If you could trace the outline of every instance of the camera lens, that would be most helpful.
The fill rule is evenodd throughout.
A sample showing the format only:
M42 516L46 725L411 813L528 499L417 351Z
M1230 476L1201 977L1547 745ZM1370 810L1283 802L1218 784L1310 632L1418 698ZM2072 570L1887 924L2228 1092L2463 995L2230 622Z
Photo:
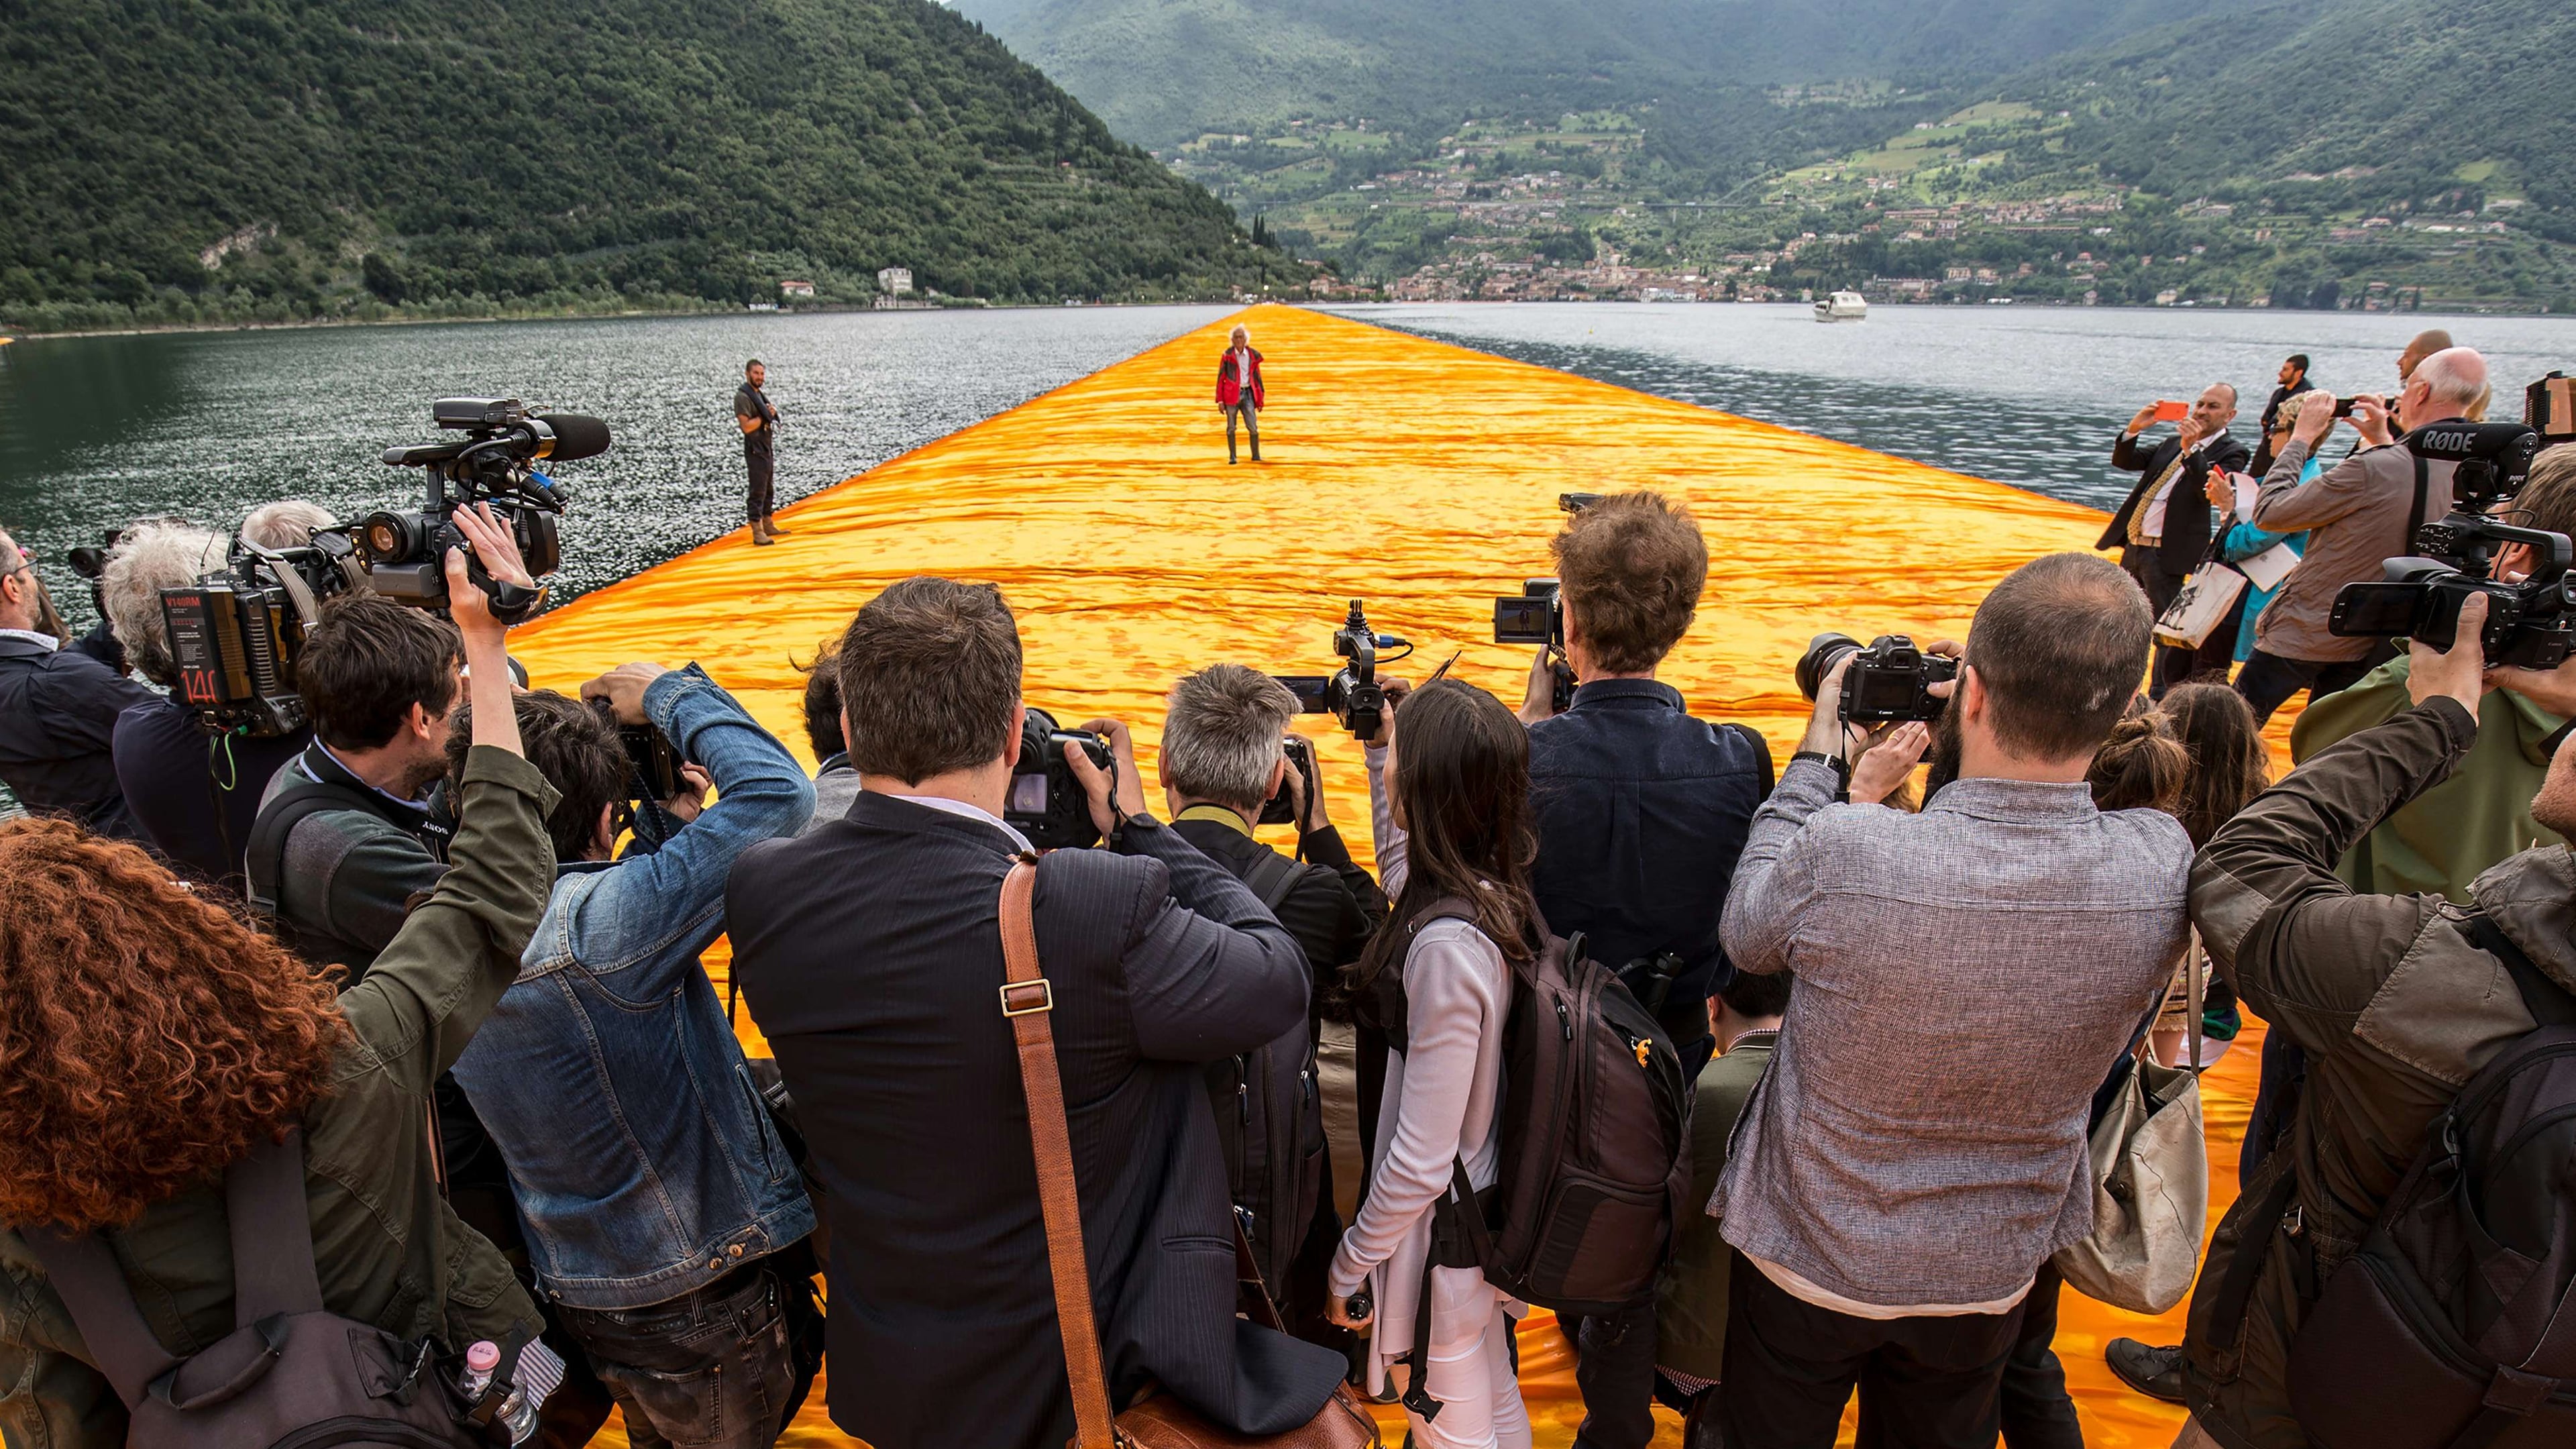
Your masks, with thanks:
M421 514L380 511L367 516L361 527L361 537L371 561L380 564L397 564L415 561L427 551L430 530L427 518Z
M1822 680L1845 654L1858 651L1861 647L1858 641L1847 635L1836 632L1827 632L1815 636L1795 667L1795 680L1804 697L1811 701L1816 700Z

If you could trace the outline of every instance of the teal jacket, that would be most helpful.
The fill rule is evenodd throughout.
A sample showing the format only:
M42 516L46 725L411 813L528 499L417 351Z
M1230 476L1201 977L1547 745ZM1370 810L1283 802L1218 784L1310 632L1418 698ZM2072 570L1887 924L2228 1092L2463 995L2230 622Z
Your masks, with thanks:
M2549 766L2548 741L2566 722L2516 693L2495 689L2482 700L2476 742L2446 780L2416 796L2363 837L2341 861L2337 874L2358 893L2384 895L2441 894L2466 903L2470 883L2482 872L2513 855L2536 846L2562 844L2562 837L2538 824L2529 809ZM2332 745L2408 710L2408 659L2401 657L2378 668L2348 689L2311 700L2290 736L2293 759L2300 764Z

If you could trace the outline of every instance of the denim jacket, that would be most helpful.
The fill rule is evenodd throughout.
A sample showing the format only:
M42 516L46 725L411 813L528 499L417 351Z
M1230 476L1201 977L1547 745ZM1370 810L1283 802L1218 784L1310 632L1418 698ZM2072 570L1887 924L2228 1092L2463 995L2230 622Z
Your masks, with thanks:
M454 1069L507 1162L540 1291L557 1303L587 1309L633 1309L677 1298L809 1235L816 1221L798 1172L778 1138L699 956L724 930L725 885L736 858L754 843L797 833L813 811L813 791L793 757L695 665L655 679L643 697L647 716L685 755L713 775L718 800L655 852L561 866L545 915L523 956L519 975Z

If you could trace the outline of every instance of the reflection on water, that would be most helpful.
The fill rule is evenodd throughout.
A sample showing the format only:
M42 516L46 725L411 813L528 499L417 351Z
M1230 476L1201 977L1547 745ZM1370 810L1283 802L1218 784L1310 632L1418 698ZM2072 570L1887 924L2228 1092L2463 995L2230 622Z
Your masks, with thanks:
M2417 331L2438 325L2486 354L2502 394L2496 416L2518 416L2520 386L2552 369L2576 369L2576 325L2555 318L2437 317L2386 314L1999 307L1882 306L1861 324L1819 325L1804 306L1587 304L1449 305L1345 307L1345 314L2106 508L2115 506L2135 477L2112 472L2107 461L2115 433L2142 404L2160 398L2191 398L2212 381L2231 382L2246 398L2236 432L2249 439L2285 355L2309 354L2315 383L2344 393L2389 387L2397 355Z

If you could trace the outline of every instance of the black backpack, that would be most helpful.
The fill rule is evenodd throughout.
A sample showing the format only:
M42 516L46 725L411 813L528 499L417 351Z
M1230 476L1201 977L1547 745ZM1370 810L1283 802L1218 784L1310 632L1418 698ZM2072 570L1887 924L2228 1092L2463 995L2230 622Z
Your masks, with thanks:
M1328 1161L1313 1031L1302 1022L1296 1032L1254 1051L1210 1062L1205 1072L1228 1176L1229 1195L1264 1281L1279 1291L1291 1282L1290 1270L1314 1221ZM1255 860L1242 879L1272 912L1311 868L1272 851Z
M1547 937L1535 960L1513 967L1504 1041L1497 1180L1481 1193L1472 1188L1463 1159L1454 1162L1451 1191L1435 1206L1432 1250L1427 1256L1406 1405L1427 1419L1439 1410L1424 1388L1430 1329L1430 1268L1479 1267L1488 1281L1521 1301L1573 1315L1606 1315L1626 1309L1649 1295L1678 1238L1690 1185L1689 1141L1693 1091L1673 1042L1612 972L1585 954L1585 937ZM1409 1026L1399 967L1391 963L1377 979L1375 1004L1391 1043L1401 1051ZM1468 901L1435 901L1407 924L1409 935L1442 918L1475 921Z
M225 1195L235 1275L235 1331L185 1361L168 1354L146 1323L110 1248L93 1234L66 1235L44 1228L22 1229L99 1367L129 1409L128 1445L135 1449L486 1449L509 1442L493 1419L512 1388L520 1343L508 1344L491 1387L472 1405L464 1400L426 1342L406 1344L372 1325L335 1315L323 1307L310 1233L301 1135L296 1131L281 1144L263 1144L225 1173Z
M2294 1417L2318 1449L2527 1449L2576 1444L2576 1155L2576 999L2549 981L2481 911L2462 924L2470 939L2503 961L2539 1027L2511 1043L2479 1072L2431 1126L2426 1145L2352 1258L2328 1279L2292 1344L2287 1381Z

